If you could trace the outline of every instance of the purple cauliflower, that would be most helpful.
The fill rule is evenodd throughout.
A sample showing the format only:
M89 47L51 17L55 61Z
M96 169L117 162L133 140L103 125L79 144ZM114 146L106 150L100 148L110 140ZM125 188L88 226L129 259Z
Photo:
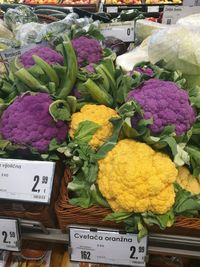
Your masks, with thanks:
M140 72L138 73L151 77L155 76L154 75L154 73L152 69L147 67L136 67L135 66L134 71Z
M15 101L3 112L1 119L0 128L0 132L3 138L8 140L16 144L30 146L34 148L40 152L47 152L49 144L53 138L56 138L58 142L64 141L68 130L68 126L62 121L55 122L51 116L49 112L49 107L52 102L51 98L48 94L44 93L39 93L35 95L30 95L32 94L28 93L21 96L17 97Z
M127 100L133 100L137 102L140 106L144 112L143 117L144 119L148 119L153 118L153 123L149 127L153 134L157 134L161 133L164 127L171 125L175 125L175 129L177 136L183 135L185 133L189 130L195 121L195 112L190 104L188 93L184 90L179 88L174 82L155 79L150 79L135 89L129 92ZM132 126L135 127L141 118L138 114L132 118Z
M73 96L77 98L77 99L81 99L81 94L78 90L76 86L76 85L72 88L71 95Z
M49 47L43 46L38 46L36 47L31 49L27 51L20 56L20 62L25 66L23 67L29 68L36 64L32 57L33 55L37 55L49 64L51 65L56 64L63 64L64 60L63 56L54 50Z
M103 55L103 51L101 46L99 42L95 39L86 37L85 36L81 36L72 40L72 44L77 56L77 59L79 67L83 67L90 64L91 63L97 63L101 60Z
M94 64L90 63L90 64L85 66L85 70L90 73L95 73L95 71Z

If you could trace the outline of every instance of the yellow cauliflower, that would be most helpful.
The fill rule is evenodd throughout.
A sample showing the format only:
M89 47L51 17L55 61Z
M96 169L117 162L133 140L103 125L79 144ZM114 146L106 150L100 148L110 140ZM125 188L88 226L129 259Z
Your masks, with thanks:
M126 139L118 142L118 144L109 152L105 158L99 161L99 171L97 181L100 190L102 194L107 200L111 207L115 212L119 211L134 212L141 213L147 211L151 211L157 214L164 214L171 208L175 200L175 195L173 183L176 181L177 171L175 165L167 155L154 151L151 147L146 144Z
M200 182L194 177L192 175L186 167L180 167L178 170L177 183L184 189L192 193L193 194L200 194Z
M89 144L95 149L99 148L112 134L113 126L111 122L108 121L113 117L118 117L117 112L114 110L110 108L103 105L88 104L88 105L83 106L79 112L73 114L72 117L69 133L72 138L73 138L74 134L80 123L87 120L90 121L94 122L100 125L101 126L96 132L93 136Z

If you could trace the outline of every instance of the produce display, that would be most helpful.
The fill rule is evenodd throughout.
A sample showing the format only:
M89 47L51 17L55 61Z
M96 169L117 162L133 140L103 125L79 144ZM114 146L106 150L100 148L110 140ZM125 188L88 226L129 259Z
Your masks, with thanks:
M142 1L140 0L106 0L105 3L109 5L109 4L113 4L117 5L118 4L119 5L124 4L128 5L126 4L133 4L131 5L138 4L136 5L141 4L142 4Z
M92 4L96 4L96 1L94 0L63 0L62 4L67 5L85 5Z
M144 0L145 4L181 4L182 2L182 0L145 0L145 2Z
M120 4L128 5L126 4L132 5L149 4L181 4L182 2L182 0L143 0L145 1L137 0L106 0L106 4L113 4L122 5Z
M157 225L163 230L173 226L178 216L187 216L191 218L199 218L200 204L200 134L200 83L198 77L200 73L198 45L199 36L197 32L178 24L174 27L160 27L154 32L148 24L146 37L141 37L142 44L126 53L126 47L123 42L114 38L106 40L99 29L99 23L91 19L81 18L75 13L70 13L62 20L48 24L41 24L33 10L26 7L6 11L2 23L2 37L11 43L2 47L2 51L10 51L11 47L19 51L3 64L0 85L1 114L0 123L0 149L1 157L13 157L55 161L60 159L71 174L70 181L66 186L70 196L69 204L85 209L94 206L107 208L111 212L103 219L123 224L125 229L138 232L139 239L148 233L148 226ZM139 22L140 26L146 28L146 23ZM2 39L2 44L7 43Z
M96 4L96 1L94 0L60 0L62 1L58 0L24 0L25 5L26 4L37 5L67 5L71 6L76 5L81 5Z
M23 2L24 4L35 5L56 5L60 3L60 1L58 0L24 0Z

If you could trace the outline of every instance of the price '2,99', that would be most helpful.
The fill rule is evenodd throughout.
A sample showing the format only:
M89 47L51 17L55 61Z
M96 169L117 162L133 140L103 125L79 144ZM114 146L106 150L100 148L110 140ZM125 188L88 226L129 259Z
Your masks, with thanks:
M32 192L40 193L41 190L40 189L38 186L38 185L40 181L40 177L39 175L35 175L33 180L34 182L34 184L32 188ZM48 182L48 176L43 176L42 178L41 176L42 184L47 184ZM45 189L44 192L45 194Z
M45 203L50 203L53 184L54 178L55 166L55 162L39 161L22 160L8 159L0 159L0 194L0 199L5 199L30 202ZM14 168L5 168L5 166L19 166ZM2 178L2 174L7 176ZM13 183L14 178L16 182Z

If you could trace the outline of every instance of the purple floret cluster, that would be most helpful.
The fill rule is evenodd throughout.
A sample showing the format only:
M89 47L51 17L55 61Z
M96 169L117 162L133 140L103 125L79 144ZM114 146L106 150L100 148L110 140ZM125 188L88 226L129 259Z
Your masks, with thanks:
M48 94L44 93L39 93L35 95L27 94L17 97L15 101L5 110L1 118L0 131L3 138L8 140L16 144L30 146L34 148L40 152L44 152L48 151L49 144L53 138L56 138L58 142L64 141L67 134L68 126L62 121L55 122L49 113L49 106L52 102L51 98Z
M92 63L98 63L102 58L103 53L102 48L99 42L95 39L90 38L83 36L81 36L81 37L73 39L72 42L72 44L77 56L77 59L79 67L84 67Z
M195 121L195 112L190 104L188 94L185 90L179 88L174 82L166 81L155 79L150 79L142 84L137 88L129 92L127 100L134 100L140 105L144 112L143 116L145 120L153 118L153 124L149 126L150 129L153 134L157 134L161 133L164 127L171 125L175 125L175 130L177 135L179 136L184 134L191 128ZM138 114L132 118L132 125L134 128L141 118Z
M32 57L33 55L37 55L49 64L51 65L56 64L64 65L63 64L64 60L63 56L54 50L49 47L43 46L38 46L36 47L31 49L27 51L20 56L20 60L24 67L29 68L36 64Z
M135 71L139 72L140 74L145 75L151 77L155 76L154 75L154 73L152 69L147 67L135 67L134 70Z

